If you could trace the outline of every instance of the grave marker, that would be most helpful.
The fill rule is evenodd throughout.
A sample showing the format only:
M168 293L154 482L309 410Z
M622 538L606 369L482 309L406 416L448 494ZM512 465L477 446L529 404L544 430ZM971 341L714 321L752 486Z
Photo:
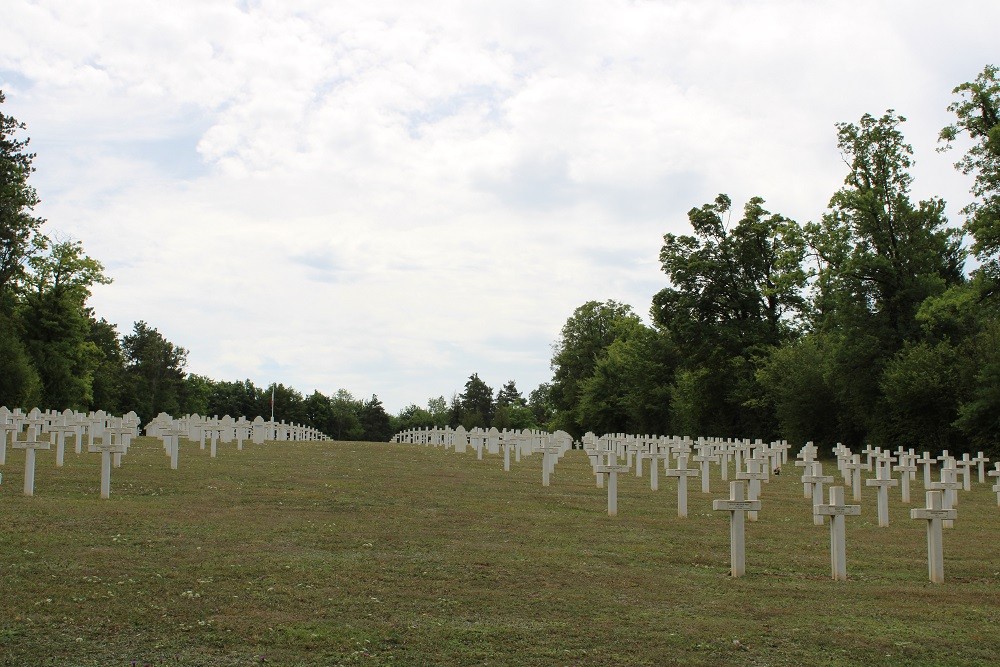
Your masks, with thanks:
M682 453L677 460L678 468L668 470L665 474L669 477L678 477L677 502L677 509L678 517L682 518L686 518L688 513L687 506L687 478L697 476L698 472L696 469L687 469L687 453Z
M731 566L731 576L738 577L745 575L745 511L759 511L762 503L758 500L748 500L744 498L745 481L739 480L730 482L730 498L726 500L713 500L713 511L730 511Z
M942 521L952 521L957 518L957 510L943 508L942 497L942 491L938 490L926 491L926 508L911 509L911 519L927 521L928 568L930 582L935 583L943 583L944 579L943 558L943 544Z
M123 443L115 443L112 438L103 438L101 443L97 444L92 442L88 445L88 452L100 452L102 457L101 470L101 484L100 497L107 500L110 496L111 454L121 454L125 452L125 447Z
M801 479L804 485L808 484L812 491L813 507L823 504L823 485L832 483L835 479L831 476L827 476L823 475L822 464L820 461L813 461L811 465L811 469L806 469L808 474L804 474ZM823 525L824 521L823 515L813 512L814 525Z
M608 516L617 516L617 481L618 473L624 473L630 471L630 466L623 464L609 464L596 467L598 474L608 474Z
M860 515L860 505L846 505L844 499L844 488L839 486L829 488L829 503L814 505L814 514L819 517L830 516L831 558L831 567L833 580L846 580L846 545L845 516L849 515L854 516Z
M35 469L35 454L36 450L49 450L51 442L38 440L34 427L29 427L27 431L27 436L25 441L16 442L13 446L16 449L25 449L25 471L23 492L25 496L33 496Z
M879 527L889 527L888 488L899 484L899 481L890 478L890 469L891 463L882 457L876 460L876 479L872 479L866 480L866 486L873 487L878 487L877 505L878 509L878 523Z

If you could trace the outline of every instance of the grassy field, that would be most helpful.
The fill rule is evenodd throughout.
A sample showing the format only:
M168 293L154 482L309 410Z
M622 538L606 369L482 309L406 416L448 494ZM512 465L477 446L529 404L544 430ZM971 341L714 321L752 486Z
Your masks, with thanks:
M112 475L112 498L99 499L100 455L67 453L65 468L54 468L54 452L39 452L34 498L22 497L23 451L9 451L0 488L0 665L151 665L802 665L999 664L1000 655L1000 510L986 484L960 495L959 520L945 535L945 584L933 585L927 581L925 523L913 520L893 489L890 528L876 528L875 489L864 489L862 516L847 518L848 583L830 580L828 528L812 525L810 504L790 467L763 489L761 518L747 530L747 577L729 579L728 513L711 511L711 500L729 495L717 477L709 495L693 480L688 519L677 519L675 482L661 477L659 492L629 474L620 479L619 517L606 516L606 491L596 488L583 452L569 452L558 465L550 488L541 487L540 454L527 458L505 474L500 457L477 458L418 446L371 443L275 443L221 447L218 459L182 441L180 471L171 471L158 441L141 438ZM924 496L919 482L913 487L914 508Z

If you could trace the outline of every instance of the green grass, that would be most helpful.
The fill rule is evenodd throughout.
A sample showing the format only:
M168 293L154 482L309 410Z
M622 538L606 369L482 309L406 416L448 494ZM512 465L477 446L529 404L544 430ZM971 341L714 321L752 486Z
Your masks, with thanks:
M267 443L241 451L223 444L216 460L190 443L182 443L179 471L172 471L158 441L141 438L112 475L112 498L99 499L100 455L67 453L63 469L54 468L55 452L39 452L34 498L22 497L23 452L9 450L0 491L0 665L133 665L801 665L998 664L1000 657L1000 509L986 484L960 495L959 520L945 535L945 584L932 586L927 580L925 524L908 518L924 494L918 479L912 490L914 503L905 507L893 489L890 528L877 528L874 489L864 488L862 517L847 517L848 583L830 579L828 528L812 526L811 507L791 466L764 488L760 520L747 526L747 577L729 578L728 513L711 511L711 500L729 495L717 475L707 496L692 479L688 519L676 518L676 486L661 476L659 493L630 474L620 478L619 517L606 516L606 490L596 488L583 452L570 452L558 465L550 487L541 487L540 454L527 458L505 474L500 456L474 457L418 446L371 443Z

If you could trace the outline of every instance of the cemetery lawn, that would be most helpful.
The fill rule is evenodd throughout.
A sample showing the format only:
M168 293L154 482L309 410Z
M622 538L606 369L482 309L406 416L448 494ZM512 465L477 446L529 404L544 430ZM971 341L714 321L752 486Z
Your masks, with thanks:
M847 583L830 579L829 528L812 525L811 508L792 465L763 488L760 521L747 524L747 576L730 579L728 513L711 511L711 500L729 495L713 468L712 494L701 494L698 480L691 480L688 519L676 518L676 481L661 476L658 493L629 473L619 478L619 517L606 516L606 489L597 489L585 454L571 450L556 467L550 488L541 487L541 455L527 457L505 474L500 456L477 457L409 444L294 442L220 446L218 459L182 439L179 470L172 472L158 440L139 438L111 477L111 500L99 499L100 455L67 453L64 468L54 468L55 452L39 452L34 497L21 496L24 452L8 450L0 493L0 664L14 666L325 665L996 665L1000 660L1000 511L988 484L960 494L956 526L944 534L945 584L927 582L925 522L910 520L909 509L923 505L922 473L912 488L914 503L905 507L892 489L889 528L877 528L874 488L864 488L861 517L847 517Z

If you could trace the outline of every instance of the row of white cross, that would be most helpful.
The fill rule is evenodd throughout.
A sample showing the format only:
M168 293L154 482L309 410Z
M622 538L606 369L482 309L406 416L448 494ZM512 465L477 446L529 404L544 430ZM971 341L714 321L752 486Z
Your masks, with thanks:
M34 496L36 452L40 450L50 450L54 444L56 448L55 466L63 467L65 444L68 436L75 438L75 453L81 455L84 438L88 441L88 452L98 452L102 453L101 478L101 498L109 498L111 467L120 467L122 455L126 453L133 437L138 434L138 419L134 412L119 418L100 411L87 414L66 410L62 412L49 411L43 412L36 407L26 414L18 409L12 411L0 406L0 465L6 464L6 448L9 441L13 449L25 450L24 496Z
M63 467L65 442L74 437L76 454L80 454L86 439L88 451L102 453L100 497L106 499L110 497L111 467L118 468L139 430L139 419L133 412L119 418L100 411L87 414L66 410L62 412L40 410L34 407L29 413L0 406L0 465L6 465L6 452L8 441L14 449L25 450L24 496L34 496L36 451L56 448L55 467ZM239 451L243 449L243 441L248 439L258 444L268 440L316 440L328 438L316 429L282 422L266 422L260 417L248 422L243 416L238 421L227 415L220 419L189 415L176 420L162 412L145 427L146 434L161 438L172 469L178 469L179 442L182 437L198 443L203 451L208 438L211 458L217 457L217 442L229 443L237 439Z
M767 444L757 441L624 435L617 434L598 437L588 432L581 441L590 459L599 489L607 478L609 516L617 515L618 475L634 470L637 477L643 476L643 462L650 461L650 489L657 490L661 460L665 476L677 478L677 516L687 517L687 478L701 476L703 493L710 493L709 465L719 463L722 479L726 481L731 459L736 468L736 481L730 482L730 498L713 502L713 510L731 512L731 575L745 575L745 519L755 521L761 508L760 486L787 461L789 446L785 441ZM969 488L970 468L978 465L981 483L987 475L1000 478L1000 462L987 474L983 467L990 461L981 452L974 459L967 454L959 461L945 452L933 459L926 451L922 458L911 450L891 452L869 447L856 455L840 444L834 449L838 468L858 501L863 471L875 470L875 478L866 480L866 486L877 487L879 527L888 526L888 489L900 485L903 491L903 502L910 502L910 481L915 478L918 463L924 465L926 507L911 510L911 519L927 521L929 579L937 584L944 580L942 527L951 527L957 515L958 466L964 467L965 490ZM504 447L504 469L509 471L511 447L517 452L518 460L522 451L543 453L542 484L548 487L555 463L570 446L564 433L558 437L538 431L518 432L476 429L468 433L460 429L417 429L397 434L393 441L445 446L464 453L467 444L475 448L481 460L484 445L493 453ZM801 448L794 465L802 468L803 496L812 500L815 525L823 525L829 516L831 543L831 571L834 579L846 580L845 516L860 515L860 506L845 503L843 486L830 487L828 503L823 493L825 484L832 484L835 477L824 475L817 448L810 442ZM931 466L941 464L939 481L931 480ZM994 488L1000 507L1000 479ZM690 459L699 468L687 468ZM893 472L901 474L900 480L891 478Z

